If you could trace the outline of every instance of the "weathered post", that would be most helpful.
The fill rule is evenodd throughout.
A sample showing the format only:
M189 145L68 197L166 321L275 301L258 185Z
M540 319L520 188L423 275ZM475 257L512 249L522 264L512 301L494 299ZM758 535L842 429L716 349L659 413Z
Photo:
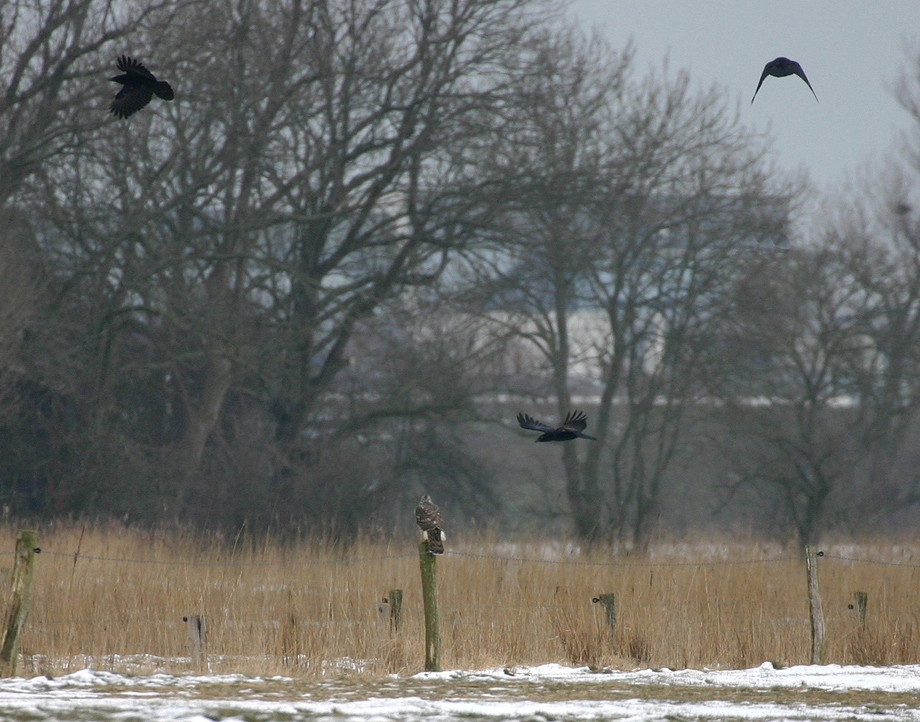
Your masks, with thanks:
M437 594L437 568L436 563L437 557L429 551L429 540L423 540L419 546L420 566L425 624L425 671L440 671L440 619Z
M207 635L206 620L205 616L195 615L184 617L183 618L187 623L190 651L193 664L201 670L205 670L207 657L206 648L206 639Z
M811 656L811 664L824 664L826 644L826 636L824 616L818 581L817 556L823 556L823 552L817 552L814 546L805 546L805 555L810 618L812 639Z
M389 621L391 617L391 609L389 599L388 597L384 596L381 601L377 606L378 620L378 627L382 630L389 627Z
M616 606L614 593L605 593L600 595L592 600L596 603L600 603L603 606L606 618L609 635L612 642L616 637Z
M391 633L398 633L400 629L401 619L401 607L403 594L403 590L399 589L391 589L388 593L390 616L390 629Z
M866 621L868 595L866 592L860 591L855 591L853 597L853 604L849 607L856 610L858 618L860 629L865 629Z
M21 630L26 621L30 607L34 566L34 558L37 551L37 532L32 530L19 530L17 537L10 592L10 597L0 652L0 676L15 676L17 671Z

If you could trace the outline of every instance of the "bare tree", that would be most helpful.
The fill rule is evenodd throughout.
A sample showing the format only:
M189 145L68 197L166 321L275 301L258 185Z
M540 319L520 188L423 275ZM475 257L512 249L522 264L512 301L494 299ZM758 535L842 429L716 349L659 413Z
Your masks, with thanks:
M725 457L731 460L731 490L750 484L779 501L777 517L773 521L778 531L792 531L801 545L815 542L822 531L860 500L859 488L869 450L864 434L874 409L860 397L857 381L865 367L865 355L870 347L864 332L867 294L847 271L845 254L828 246L823 248L794 250L780 262L755 267L737 290L732 340L720 349L732 367L732 391L721 396L728 437Z
M532 345L544 367L560 420L570 409L570 370L574 364L585 360L570 340L570 317L588 290L589 271L599 255L599 242L606 210L598 188L609 182L613 194L630 181L619 174L618 158L611 150L610 131L623 87L631 53L616 57L596 38L587 41L572 29L535 39L522 80L504 112L506 120L497 144L483 148L485 166L497 183L493 193L496 214L482 232L495 240L469 261L471 268L483 278L479 294L481 307L497 338L518 337ZM598 533L597 515L603 504L599 488L583 479L576 447L564 444L561 451L566 474L567 497L579 535L590 538Z
M795 534L801 544L815 542L828 528L862 528L920 501L920 481L909 453L920 395L920 226L914 218L911 189L920 164L908 139L898 161L890 163L879 173L862 178L854 197L839 200L818 240L767 266L754 266L738 288L728 347L720 346L722 355L730 360L721 393L728 432L722 448L731 465L730 491L753 487L776 506L775 528ZM898 92L902 104L919 121L916 80L905 79Z
M0 209L21 189L23 181L49 159L80 142L83 131L107 123L99 92L92 90L91 81L107 91L102 80L129 35L155 24L162 28L169 22L169 15L184 6L186 2L116 2L112 0L0 0L0 108Z
M534 3L518 0L406 1L363 0L343 5L310 0L277 3L227 0L184 8L174 33L158 39L158 72L175 80L177 98L114 128L87 130L79 149L45 164L35 179L51 255L68 282L68 293L91 318L81 339L74 321L69 330L91 360L94 416L106 424L119 423L129 389L160 387L160 399L139 429L159 428L154 438L172 453L176 506L185 504L223 421L226 403L261 405L274 447L265 465L296 476L319 460L331 434L354 428L354 407L330 416L328 401L352 355L349 349L364 323L371 323L388 300L432 286L442 276L453 250L474 239L467 222L479 174L461 149L492 129L481 122L513 83L517 49L538 21ZM400 411L408 417L440 406L426 400Z
M865 349L860 364L856 365L853 394L864 410L865 422L861 440L870 456L866 480L871 507L879 514L894 513L920 501L920 475L912 470L913 463L902 458L910 446L920 404L920 245L920 226L907 199L910 195L905 174L889 167L887 183L882 177L871 182L884 190L868 204L857 202L848 205L849 211L841 215L829 232L831 241L842 249L846 262L845 272L865 296L860 328Z
M39 258L33 234L26 218L7 209L0 212L0 286L3 290L0 296L0 378L18 362L18 354L23 335L38 306L43 284Z
M594 41L588 44L569 34L562 43L556 38L534 52L532 69L518 94L519 112L528 118L503 137L515 153L516 183L525 189L498 234L502 248L484 266L490 275L486 295L494 323L532 343L544 360L560 418L571 408L571 388L578 374L582 388L598 394L596 433L601 443L586 446L582 460L573 444L561 447L568 499L576 529L583 539L618 538L629 543L647 539L658 503L662 477L673 460L692 401L702 393L701 374L706 359L707 323L720 314L719 298L727 291L741 244L761 235L774 235L785 211L784 197L770 197L762 146L731 117L716 91L693 94L687 75L632 81L627 56L612 57Z

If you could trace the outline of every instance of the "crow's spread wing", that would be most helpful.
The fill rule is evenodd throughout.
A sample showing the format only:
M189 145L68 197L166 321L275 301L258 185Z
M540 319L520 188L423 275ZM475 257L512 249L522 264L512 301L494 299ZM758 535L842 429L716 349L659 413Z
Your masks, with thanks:
M151 101L153 93L152 87L145 85L126 84L117 94L110 106L110 111L117 117L125 119L134 113L143 108Z
M765 78L770 74L770 68L772 61L771 63L767 63L764 68L751 102L752 104L759 90L763 83Z
M562 425L562 428L580 432L586 428L586 415L582 412L573 409L566 417Z
M156 78L143 64L136 60L124 55L118 59L117 64L118 69L131 75L142 77L155 82Z
M806 83L813 94L818 101L817 96L805 74L804 71L799 63L795 61L791 61L791 65L793 70L793 73L802 79Z
M517 418L519 424L522 428L541 432L545 433L554 431L555 429L541 422L526 414L518 413Z

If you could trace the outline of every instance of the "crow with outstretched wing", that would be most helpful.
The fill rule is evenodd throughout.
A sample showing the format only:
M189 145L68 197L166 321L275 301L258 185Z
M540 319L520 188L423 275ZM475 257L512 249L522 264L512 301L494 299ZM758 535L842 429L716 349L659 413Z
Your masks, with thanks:
M109 79L123 86L116 95L110 106L110 111L117 117L126 119L149 103L154 95L164 100L170 101L174 99L174 93L169 83L157 80L155 76L139 61L123 55L117 60L117 67L123 73Z
M527 414L519 413L517 419L520 426L525 429L542 432L535 442L547 442L564 441L581 438L596 440L595 437L583 433L587 425L586 415L582 412L574 410L569 412L560 426L555 428L535 419Z
M807 85L817 100L817 96L799 63L784 57L779 57L769 62L765 66L751 102L752 104L762 84L767 76L781 77L785 77L793 74L801 78Z

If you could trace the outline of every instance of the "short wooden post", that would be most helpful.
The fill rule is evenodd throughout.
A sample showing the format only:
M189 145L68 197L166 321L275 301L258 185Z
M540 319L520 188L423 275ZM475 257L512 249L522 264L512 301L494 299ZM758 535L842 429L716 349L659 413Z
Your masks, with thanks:
M824 616L818 581L817 556L823 556L823 552L817 552L814 546L805 546L805 555L810 618L812 639L811 654L811 664L824 664L826 645L826 636Z
M388 597L390 613L390 632L399 634L401 621L401 610L403 590L399 589L393 589L388 592Z
M437 557L429 551L429 543L426 539L419 544L420 565L425 623L425 671L440 671L440 619L437 594Z
M17 537L10 590L10 597L0 652L0 676L15 676L17 672L21 630L25 623L30 609L35 555L37 551L37 532L32 530L19 530Z
M207 635L206 622L206 617L199 615L191 615L183 618L187 625L191 657L194 664L200 669L206 669L206 662L207 658L206 647L206 639Z
M593 601L602 605L604 609L609 635L611 640L615 640L616 634L616 606L614 593L605 593L598 596Z
M855 609L857 613L859 624L861 629L864 629L866 624L866 619L868 595L866 592L860 591L855 591L853 597L853 604L851 605L851 609Z
M391 615L390 608L391 610L389 599L388 597L383 597L381 601L377 606L378 620L378 625L381 630L388 628Z

